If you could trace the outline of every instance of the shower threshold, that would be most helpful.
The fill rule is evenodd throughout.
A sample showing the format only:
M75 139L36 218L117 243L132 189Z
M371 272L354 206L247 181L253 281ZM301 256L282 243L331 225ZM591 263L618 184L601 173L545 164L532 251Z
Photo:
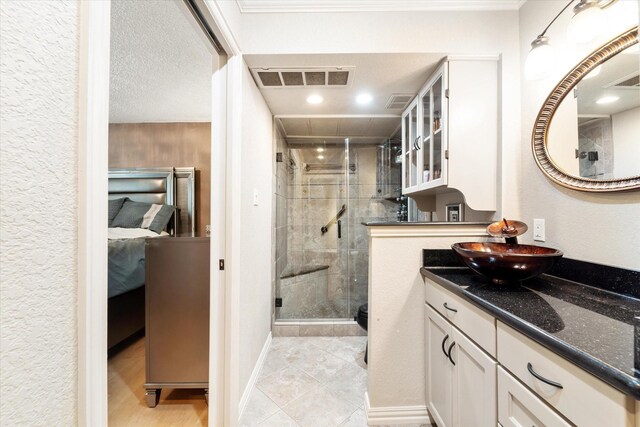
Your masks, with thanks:
M366 332L352 319L281 319L274 322L272 329L273 336L362 336L366 336Z

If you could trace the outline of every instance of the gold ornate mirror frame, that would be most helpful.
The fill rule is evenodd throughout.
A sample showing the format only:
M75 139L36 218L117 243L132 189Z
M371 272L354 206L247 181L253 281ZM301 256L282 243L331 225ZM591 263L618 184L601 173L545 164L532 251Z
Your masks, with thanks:
M561 170L550 157L547 146L548 142L548 131L555 113L563 100L586 74L605 61L638 42L638 26L635 26L595 51L582 61L559 82L544 102L534 124L532 139L532 148L534 157L538 166L546 176L559 185L576 190L591 192L607 192L624 191L640 189L640 175L629 177L605 180L598 180L570 175Z

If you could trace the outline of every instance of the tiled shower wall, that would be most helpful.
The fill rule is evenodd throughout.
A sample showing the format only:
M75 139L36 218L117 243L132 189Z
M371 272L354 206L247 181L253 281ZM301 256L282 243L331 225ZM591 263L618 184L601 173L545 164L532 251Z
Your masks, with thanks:
M287 242L278 242L277 246L286 249L286 271L290 271L307 266L326 266L326 285L317 286L317 281L291 280L278 283L276 295L283 298L283 308L276 311L276 319L320 319L353 318L359 306L367 301L368 273L368 240L366 227L360 224L365 221L392 219L396 217L397 204L380 198L376 181L377 161L377 148L373 146L352 146L349 155L351 164L355 164L355 171L347 177L343 170L332 173L314 173L305 171L304 164L315 158L315 147L291 148L283 156L287 170L286 219L280 221L286 224L286 232L282 231L279 237L286 238ZM338 239L336 223L330 226L328 232L323 235L320 230L339 211L344 203L348 208L342 219L342 236ZM344 148L327 149L326 157L331 151L336 158L344 158ZM277 196L277 203L282 203L283 197ZM276 270L281 274L282 270L277 266Z
M613 178L613 144L611 118L607 117L598 120L594 120L579 126L579 151L587 157L579 159L579 170L580 176L595 179L606 179ZM597 152L599 157L595 162L588 159L588 152Z

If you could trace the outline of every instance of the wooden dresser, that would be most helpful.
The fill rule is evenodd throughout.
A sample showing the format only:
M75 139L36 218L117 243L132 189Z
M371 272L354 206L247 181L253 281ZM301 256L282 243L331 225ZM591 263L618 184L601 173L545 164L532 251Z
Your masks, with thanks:
M209 237L167 237L163 238L147 239L146 250L146 400L149 407L156 407L162 388L202 388L206 390L205 396L208 397L209 321L210 249Z

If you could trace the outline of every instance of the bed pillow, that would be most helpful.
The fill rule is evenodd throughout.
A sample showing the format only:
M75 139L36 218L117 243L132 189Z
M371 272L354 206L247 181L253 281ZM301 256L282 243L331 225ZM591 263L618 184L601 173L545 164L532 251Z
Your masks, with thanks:
M165 229L176 209L174 206L166 205L161 205L153 204L144 216L141 226L141 228L146 228L157 233L161 233Z
M141 228L142 221L144 216L151 207L153 205L149 203L135 202L127 199L111 224L111 227L134 228Z
M130 200L126 200L111 225L112 228L120 227L125 228L140 228L147 229L159 233L166 227L171 217L175 210L174 206L136 202Z
M113 199L108 201L108 226L111 227L114 219L117 215L121 209L124 203L129 198L123 198Z

